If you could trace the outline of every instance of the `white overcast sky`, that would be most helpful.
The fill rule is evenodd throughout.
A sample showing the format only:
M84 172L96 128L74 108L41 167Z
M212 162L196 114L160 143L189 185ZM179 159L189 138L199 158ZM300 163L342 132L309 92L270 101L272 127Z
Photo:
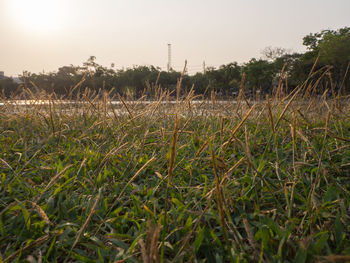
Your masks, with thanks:
M204 60L208 66L216 66L235 61L242 63L261 56L261 50L268 46L281 47L295 51L304 51L301 38L312 32L318 32L324 29L336 29L350 25L350 0L188 0L0 0L0 71L5 71L5 75L16 75L25 70L32 72L53 71L64 65L80 65L91 55L97 56L97 62L108 67L113 63L119 68L135 65L155 65L166 69L167 59L167 43L172 43L172 66L179 71L187 58L190 73L200 69Z

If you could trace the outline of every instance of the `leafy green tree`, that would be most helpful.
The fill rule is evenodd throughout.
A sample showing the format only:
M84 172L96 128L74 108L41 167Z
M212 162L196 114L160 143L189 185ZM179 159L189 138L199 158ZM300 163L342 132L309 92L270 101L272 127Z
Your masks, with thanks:
M274 74L274 83L279 82L280 76L281 78L282 69L284 69L283 72L284 76L282 76L284 82L286 79L288 84L288 89L290 89L286 91L289 92L295 88L299 83L307 78L308 71L306 74L303 68L302 67L298 68L301 64L302 63L299 63L302 56L302 54L298 53L294 53L290 54L284 54L284 55L277 58L272 62ZM296 79L296 77L292 74L298 71L296 70L299 69L299 76L302 73L304 79ZM312 60L311 63L313 63Z
M332 73L337 85L341 85L347 71L350 60L350 28L345 28L331 33L325 34L322 40L318 46L320 58L320 63L324 65L333 65Z
M294 63L291 75L293 80L300 83L306 79L318 56L319 58L318 63L315 68L315 71L325 66L331 66L332 81L333 81L337 90L350 86L349 74L348 70L350 59L350 27L346 27L336 30L324 30L318 33L311 33L303 38L303 43L309 51L305 52L300 58L299 60ZM326 86L325 82L329 80L325 80L319 83L320 86ZM319 74L314 77L319 77Z
M199 72L194 75L190 77L192 85L194 85L194 87L196 94L203 94L209 85L209 81L208 74L204 74Z
M241 73L242 69L241 66L239 66L237 62L233 62L225 65L220 66L219 69L209 68L206 73L207 76L209 81L209 85L216 90L224 94L225 95L230 95L234 92L236 92L239 90L241 78Z
M244 65L243 70L245 72L246 76L246 83L250 91L254 90L260 90L264 93L270 92L272 88L272 83L275 73L273 64L266 60L259 59L259 60L252 58L248 63Z
M17 83L16 84L12 78L7 78L7 77L5 78L1 78L0 81L0 98L4 98L2 99L9 98L13 98L18 94L19 90L18 88L19 86Z

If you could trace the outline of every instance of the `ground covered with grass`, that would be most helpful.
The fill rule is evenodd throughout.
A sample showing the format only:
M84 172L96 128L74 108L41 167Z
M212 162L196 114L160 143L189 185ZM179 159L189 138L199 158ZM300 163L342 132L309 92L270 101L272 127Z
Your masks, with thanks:
M199 262L282 262L345 261L350 259L350 110L346 101L334 100L300 100L295 96L282 101L264 101L255 104L246 102L221 105L212 100L194 106L189 99L167 108L156 102L146 105L141 109L125 102L125 112L113 112L105 99L77 106L60 106L54 103L45 106L36 106L15 110L5 105L0 110L0 255L2 262Z

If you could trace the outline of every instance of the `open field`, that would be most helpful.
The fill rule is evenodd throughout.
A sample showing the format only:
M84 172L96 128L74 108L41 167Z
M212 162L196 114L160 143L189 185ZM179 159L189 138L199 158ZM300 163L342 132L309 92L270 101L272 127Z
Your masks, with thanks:
M347 98L315 99L302 97L298 90L284 98L252 102L242 99L233 102L222 103L212 100L193 104L191 95L174 103L163 103L167 95L160 95L158 101L147 103L130 103L122 101L117 110L107 97L100 99L91 98L79 105L57 105L52 101L45 105L38 104L19 110L6 103L0 107L0 255L3 262L46 262L247 262L301 262L350 260L350 105Z

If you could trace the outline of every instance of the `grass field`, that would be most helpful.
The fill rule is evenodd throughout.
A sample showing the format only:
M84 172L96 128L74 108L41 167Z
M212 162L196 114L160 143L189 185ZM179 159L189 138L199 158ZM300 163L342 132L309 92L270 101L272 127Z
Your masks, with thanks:
M347 98L303 98L298 90L281 100L276 98L252 103L240 98L236 103L217 104L215 99L194 105L190 96L169 107L158 102L166 97L161 95L159 101L142 106L123 101L123 114L115 114L107 98L97 99L89 98L87 103L77 106L58 105L53 102L48 105L38 105L15 110L15 106L6 104L0 108L0 261L5 262L259 262L341 262L350 261L350 110Z

